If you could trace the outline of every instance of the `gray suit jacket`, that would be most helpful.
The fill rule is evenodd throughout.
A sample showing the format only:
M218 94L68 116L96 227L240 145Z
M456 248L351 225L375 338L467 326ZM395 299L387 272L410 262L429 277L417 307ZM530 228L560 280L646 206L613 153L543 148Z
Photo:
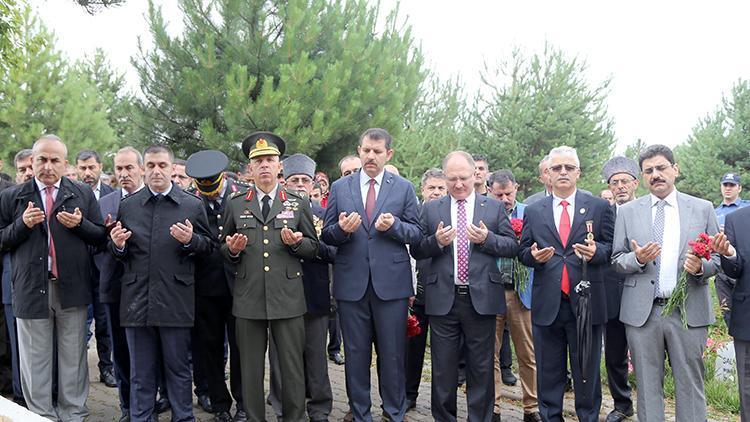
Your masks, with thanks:
M654 296L654 286L657 275L655 263L651 262L642 267L636 261L635 254L631 249L631 240L635 240L641 246L652 240L652 224L651 195L646 195L620 207L617 214L613 247L613 262L618 272L627 274L624 283L620 312L620 320L627 325L639 327L645 323L652 309ZM680 248L678 270L682 271L689 240L694 240L701 232L713 235L719 231L712 203L677 191L677 197L680 222ZM716 320L713 313L708 281L718 270L720 263L718 255L713 253L711 260L703 260L703 274L699 276L688 275L688 292L686 308L688 326L697 327L710 325Z

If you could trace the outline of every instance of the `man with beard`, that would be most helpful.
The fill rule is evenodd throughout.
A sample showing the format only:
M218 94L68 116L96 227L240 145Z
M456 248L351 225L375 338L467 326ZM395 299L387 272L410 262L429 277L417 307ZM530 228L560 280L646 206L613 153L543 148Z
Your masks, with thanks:
M90 340L90 329L92 318L95 322L95 333L98 358L99 380L108 387L117 387L112 360L112 341L109 333L106 309L100 301L99 292L100 288L99 281L99 271L95 264L92 268L92 295L93 301L89 308L89 315L87 322L88 337ZM76 169L79 180L91 187L97 201L102 197L114 191L112 187L101 182L102 163L98 153L91 150L83 150L76 155Z
M628 383L628 347L625 326L620 320L620 310L624 279L624 275L617 273L613 266L606 274L605 283L605 290L607 302L607 321L604 328L605 354L605 364L607 371L607 383L614 402L614 408L607 416L606 422L620 422L633 415L633 405L631 397L631 389ZM616 217L620 207L635 199L635 193L639 183L638 177L639 173L637 163L629 158L620 156L610 159L604 166L602 172L604 179L609 184L609 189L613 194L615 204L612 208Z

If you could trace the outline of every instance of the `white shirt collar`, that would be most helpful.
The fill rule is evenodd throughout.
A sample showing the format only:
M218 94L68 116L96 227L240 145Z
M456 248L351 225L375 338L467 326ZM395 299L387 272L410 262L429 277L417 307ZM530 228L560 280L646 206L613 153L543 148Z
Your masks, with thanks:
M258 200L260 201L262 200L264 196L269 196L272 202L274 200L277 195L278 186L280 185L276 184L272 190L272 191L267 194L261 190L261 189L256 186L256 192L258 196Z
M675 207L677 203L677 188L673 189L671 193L667 195L664 199L668 205L672 206L670 207ZM650 195L651 199L651 203L652 207L659 201L660 201L660 198L651 193Z
M170 183L169 188L164 192L157 192L153 191L149 186L149 189L152 195L156 195L161 194L164 196L166 196L170 193L174 186L173 183Z
M93 191L96 192L100 192L101 190L101 181L100 179L94 187L93 186Z
M35 177L34 179L40 192L44 192L45 188L46 190L46 185L39 180L39 179ZM60 189L61 181L63 179L58 179L58 180L53 186L58 190Z
M473 189L471 193L467 198L465 198L466 203L469 204L474 204L476 196L476 193ZM451 199L451 205L453 206L457 204L458 200L452 196L449 195Z
M360 185L365 186L370 182L368 181L372 178L364 171L360 171L359 173L360 181ZM382 182L384 175L384 170L382 170L379 174L374 177L378 186L382 186Z
M567 201L569 204L573 204L575 200L576 192L577 194L577 189L575 189L571 195L565 198L561 198L554 194L553 192L553 195L552 193L554 206L558 206L563 200Z
M121 198L123 198L126 196L134 194L138 192L142 189L143 189L145 185L142 183L138 188L131 193L128 193L125 189L121 189Z

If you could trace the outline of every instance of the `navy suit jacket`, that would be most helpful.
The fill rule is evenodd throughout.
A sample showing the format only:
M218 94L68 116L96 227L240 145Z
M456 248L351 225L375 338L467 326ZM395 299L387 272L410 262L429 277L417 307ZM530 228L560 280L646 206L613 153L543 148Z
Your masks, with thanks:
M334 268L333 295L337 300L356 301L364 297L370 278L376 295L383 300L391 300L407 298L414 295L410 257L405 244L418 244L422 237L418 219L417 198L412 184L408 180L385 171L371 222L367 221L365 210L361 195L360 176L358 172L338 180L332 184L326 208L325 220L321 238L326 244L337 247L337 253ZM340 212L350 213L357 212L362 218L362 224L354 233L348 234L337 225ZM376 231L374 223L381 213L391 213L395 218L393 225L385 232Z
M478 227L482 220L488 229L488 236L482 245L470 243L469 256L469 283L472 305L477 313L483 315L505 314L506 308L502 275L497 264L497 257L514 257L518 249L518 245L509 221L504 212L504 205L497 201L480 195L476 195L473 219L473 224ZM425 310L428 315L447 315L453 306L455 292L454 261L454 249L452 245L442 247L438 244L435 233L441 221L446 226L451 225L451 197L447 195L440 199L423 204L420 220L420 225L424 236L418 247L412 247L411 252L417 260L431 258L431 264L420 278L424 281L425 297Z
M750 206L738 210L726 216L724 230L729 240L736 250L736 259L731 260L721 257L721 265L726 275L737 280L733 291L731 309L732 314L730 320L729 332L735 339L743 341L750 341L750 325L746 324L750 316L750 270L746 270L745 266L750 262L750 224Z
M611 270L610 264L614 227L614 215L609 203L605 200L594 197L579 190L575 198L575 209L568 209L572 222L571 230L566 247L562 245L553 215L553 196L549 196L528 206L525 211L519 258L523 264L534 268L534 283L532 291L532 323L547 327L554 322L558 314L561 300L561 279L563 264L567 264L570 286L570 299L575 313L578 297L574 290L582 277L581 259L576 256L572 246L576 243L585 244L587 229L585 221L592 221L594 238L597 246L595 254L588 264L588 277L591 284L591 294L592 324L601 324L607 321L605 290L604 290L605 274ZM540 265L531 255L531 245L536 242L539 250L549 246L554 246L555 252L551 259Z
M605 276L605 288L607 312L608 319L619 319L620 308L622 295L626 274L623 274L616 271L615 265L611 265L606 271ZM616 222L617 209L616 205L610 205Z
M101 303L119 303L120 297L120 279L123 273L123 264L114 257L107 249L94 256L94 261L99 273L99 298ZM122 189L117 189L103 196L100 196L99 203L102 219L106 221L108 214L112 222L117 221L120 202L122 197Z
M316 258L312 260L306 260L302 263L303 275L303 283L307 308L307 313L311 315L329 315L331 306L330 291L330 264L333 264L336 256L336 248L328 245L321 241ZM315 203L311 203L316 229L322 228L325 209Z

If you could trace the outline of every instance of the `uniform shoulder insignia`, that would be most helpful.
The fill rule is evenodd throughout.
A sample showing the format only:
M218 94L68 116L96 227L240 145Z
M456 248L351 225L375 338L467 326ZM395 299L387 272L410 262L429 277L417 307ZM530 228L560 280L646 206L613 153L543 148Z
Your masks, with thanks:
M196 187L192 185L191 184L188 188L184 189L185 192L199 198L200 196L198 195L200 195Z
M232 199L236 199L234 198L240 197L245 194L246 190L247 189L241 189L237 191L231 193L229 198Z

